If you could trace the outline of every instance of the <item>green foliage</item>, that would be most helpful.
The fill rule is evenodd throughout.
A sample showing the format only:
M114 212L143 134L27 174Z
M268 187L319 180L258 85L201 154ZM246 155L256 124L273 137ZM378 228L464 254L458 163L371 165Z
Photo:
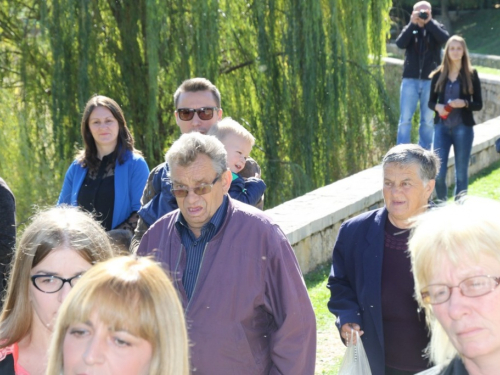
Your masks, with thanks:
M12 115L16 130L6 127L10 138L1 140L16 150L0 149L0 171L5 179L24 191L15 191L21 206L37 203L53 204L57 197L64 173L81 141L79 125L82 110L89 97L95 93L110 96L122 105L138 149L142 150L151 167L162 161L164 152L178 135L173 113L172 94L182 81L193 76L205 76L217 85L222 93L224 113L243 123L258 139L253 155L262 166L264 178L269 187L265 204L270 207L377 163L382 153L394 142L395 111L386 92L379 56L385 52L384 42L389 27L388 12L391 0L324 0L313 2L294 0L259 0L255 1L205 0L182 1L174 0L0 0L0 76L5 93L3 99L16 115L5 110L2 128ZM27 178L48 184L45 192L42 184L22 183ZM15 173L16 163L21 166L22 176Z
M500 200L500 160L480 172L470 180L468 191L468 194L474 196L478 196L498 200Z

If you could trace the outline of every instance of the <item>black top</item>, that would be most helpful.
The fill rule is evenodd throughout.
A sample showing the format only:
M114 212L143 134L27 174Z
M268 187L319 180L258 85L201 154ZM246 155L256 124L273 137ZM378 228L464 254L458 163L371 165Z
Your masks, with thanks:
M445 369L438 373L440 375L467 375L469 374L462 361L459 357L455 357Z
M13 194L4 180L0 177L0 293L5 289L7 279L6 274L12 256L16 238L15 213L15 199Z
M423 358L423 351L428 343L424 312L418 312L418 305L414 298L414 283L409 256L407 252L410 230L397 228L387 218L384 230L384 250L382 270L381 294L384 342L385 352L385 365L391 368L412 372L424 371L428 366L428 361Z
M482 109L483 104L482 100L481 85L477 72L474 68L472 76L473 95L463 93L461 87L460 89L459 99L468 100L468 107L464 107L461 112L463 125L471 126L476 125L473 116L472 111L478 111ZM428 106L431 109L435 111L434 123L437 124L440 120L439 113L435 109L436 104L445 104L445 89L440 92L435 92L436 85L441 73L439 72L432 77L431 85L431 89ZM461 77L460 76L456 79L461 83Z
M80 189L77 200L79 206L88 211L94 214L96 218L107 231L112 229L113 212L114 208L115 192L114 169L115 168L116 154L112 153L103 157L99 165L96 170L89 170Z

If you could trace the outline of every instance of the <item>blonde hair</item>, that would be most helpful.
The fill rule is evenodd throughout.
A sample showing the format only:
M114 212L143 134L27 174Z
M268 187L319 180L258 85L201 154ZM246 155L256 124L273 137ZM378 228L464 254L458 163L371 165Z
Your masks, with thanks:
M214 136L222 142L227 136L231 135L235 135L242 138L247 142L253 147L255 143L255 137L244 127L236 121L230 117L226 117L218 123L216 127L211 127L207 134Z
M30 276L31 269L36 266L53 250L62 246L77 252L80 256L91 264L111 258L114 254L106 233L100 224L95 221L91 215L82 211L77 208L63 205L40 212L34 216L31 223L25 229L16 247L9 278L7 291L2 312L0 318L0 349L18 342L31 332L33 310L29 298Z
M148 341L152 345L153 353L150 365L149 375L185 375L189 374L188 355L188 341L182 307L172 283L158 264L147 258L137 258L133 256L115 258L94 267L85 274L72 290L61 307L50 346L47 375L60 375L63 370L63 344L67 330L73 324L88 321L94 313L101 321L115 330L125 330Z
M424 304L420 292L425 287L430 283L433 277L443 263L448 262L455 266L464 264L464 260L477 261L483 256L492 257L500 262L500 206L499 202L488 199L467 196L456 202L429 210L415 219L414 229L409 242L409 249L415 283L415 296L420 307L425 308L427 320L431 333L431 340L428 350L431 361L439 365L448 363L457 353L444 329L434 316L432 306Z

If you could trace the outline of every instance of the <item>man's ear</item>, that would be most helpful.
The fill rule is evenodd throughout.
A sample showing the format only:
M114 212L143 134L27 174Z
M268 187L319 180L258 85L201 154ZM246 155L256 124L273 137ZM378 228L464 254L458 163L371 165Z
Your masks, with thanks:
M223 111L221 107L218 111L218 121L221 121L223 117ZM176 114L177 116L177 113Z
M432 193L435 187L435 183L436 183L435 179L431 179L433 180L429 180L425 188L425 189L427 196L427 200L429 200Z
M226 194L229 190L232 180L232 174L229 168L224 172L222 173L221 178L221 184L223 189L223 193Z

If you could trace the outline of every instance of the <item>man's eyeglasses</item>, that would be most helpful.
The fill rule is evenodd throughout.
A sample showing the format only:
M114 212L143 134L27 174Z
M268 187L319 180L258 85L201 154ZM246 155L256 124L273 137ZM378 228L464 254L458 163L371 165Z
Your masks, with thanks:
M195 112L196 112L201 120L209 120L213 118L215 112L220 109L217 107L203 107L198 109L186 108L180 108L175 111L178 115L180 120L185 121L189 121L193 119Z
M177 198L183 198L187 197L188 193L192 190L195 194L200 195L204 195L210 193L214 184L220 179L221 175L218 175L212 182L211 184L202 184L196 187L192 188L181 188L171 189L172 194Z
M76 283L82 276L82 273L71 278L67 279L52 275L37 275L31 276L31 280L34 286L39 290L45 293L55 293L62 289L65 283L69 283L72 288Z
M436 284L430 285L422 289L421 292L422 299L424 303L434 305L443 303L449 300L451 296L451 292L452 288L459 288L463 296L470 297L478 297L492 292L500 283L500 277L496 277L484 275L485 276L476 276L464 279L456 286L450 286L443 284Z

